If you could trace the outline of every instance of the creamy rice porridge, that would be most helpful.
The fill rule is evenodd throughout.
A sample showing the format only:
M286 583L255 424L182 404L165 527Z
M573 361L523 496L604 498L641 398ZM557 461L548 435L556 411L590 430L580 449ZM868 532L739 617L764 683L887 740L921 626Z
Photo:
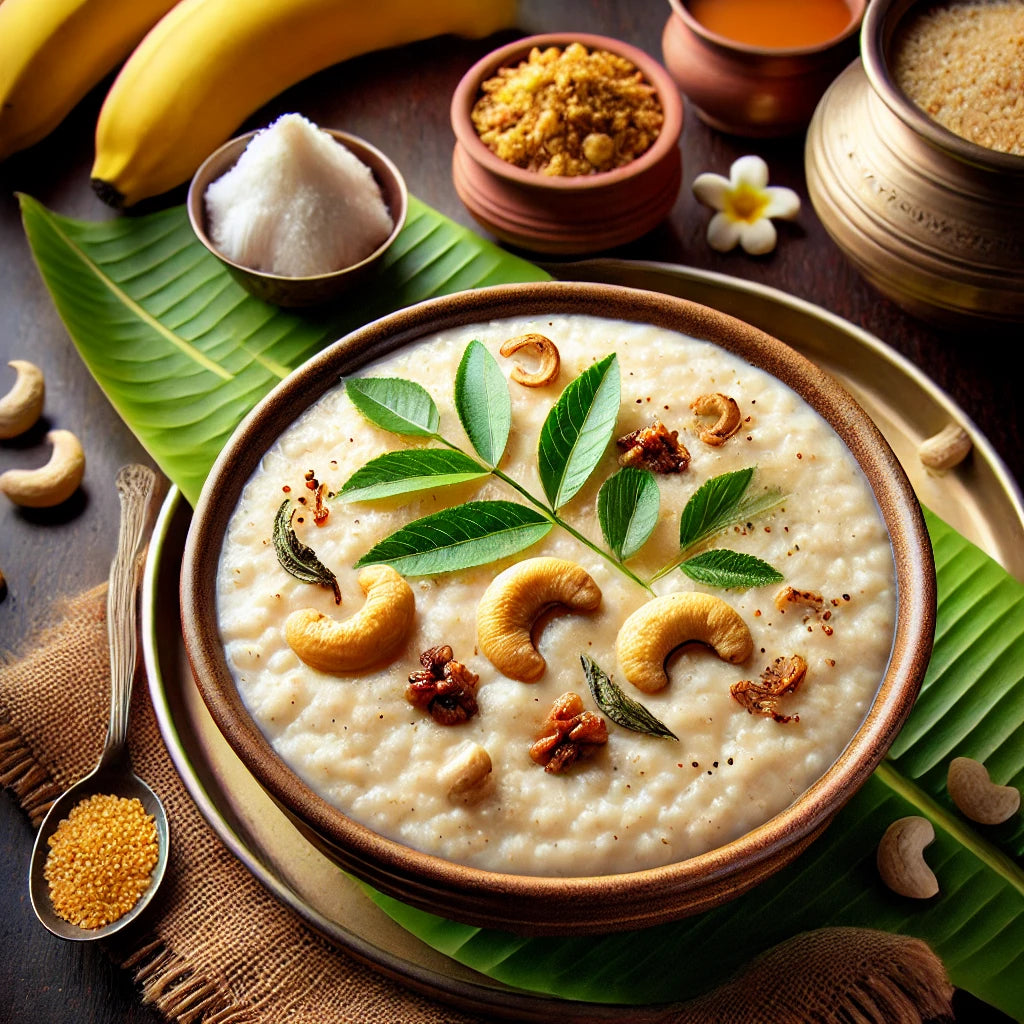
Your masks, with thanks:
M410 631L387 664L335 675L310 668L287 645L283 622L295 610L309 607L340 621L358 612L365 601L353 565L373 544L418 517L467 500L525 500L497 478L378 501L347 504L329 499L327 520L315 526L309 502L292 520L296 536L336 573L343 600L339 608L328 588L303 583L280 567L271 537L282 499L307 494L307 472L334 491L373 456L426 443L396 436L366 422L340 385L300 417L268 452L245 488L226 535L218 573L218 614L229 663L243 701L277 752L312 788L358 822L415 848L474 867L522 874L581 875L630 871L674 862L734 840L787 806L833 763L863 719L887 664L893 638L895 587L891 548L867 481L833 430L789 388L716 346L650 326L588 317L521 317L446 331L367 366L360 377L402 377L424 385L440 410L440 434L472 453L453 405L452 382L468 342L480 339L507 374L523 354L503 359L497 349L508 338L537 331L553 340L562 358L558 379L537 389L510 382L513 427L501 467L533 494L543 495L537 468L537 439L547 412L566 385L595 361L616 352L623 382L615 439L659 419L683 441L692 459L683 473L659 473L660 513L652 538L626 563L644 581L678 554L680 511L704 480L755 466L751 492L782 488L784 502L708 545L756 555L783 573L783 582L749 589L719 589L698 584L676 569L652 585L655 592L700 591L725 600L749 627L754 653L733 665L703 645L688 644L667 660L669 683L657 692L643 692L626 681L616 658L616 635L627 616L651 599L650 593L559 526L520 554L477 568L429 577L408 577L416 605ZM587 571L602 593L598 609L543 617L535 641L548 666L537 682L510 680L492 665L477 642L477 606L489 583L506 567L540 555L570 560ZM477 713L461 724L442 725L405 697L409 676L421 669L421 652L449 644L455 659L476 675ZM555 700L570 690L607 723L607 742L563 773L546 772L530 753ZM676 735L678 741L630 731L601 714L584 678L579 656L584 653ZM729 689L740 680L754 680L778 657L804 660L807 676L778 702L779 718L748 712ZM618 448L611 442L593 476L560 513L576 530L605 548L595 509L599 486L618 469ZM709 421L689 409L694 398L713 391L735 398L743 418L738 432L717 447L697 437ZM489 782L470 802L451 796L453 766L479 746L491 759ZM787 586L821 598L810 604L776 602Z

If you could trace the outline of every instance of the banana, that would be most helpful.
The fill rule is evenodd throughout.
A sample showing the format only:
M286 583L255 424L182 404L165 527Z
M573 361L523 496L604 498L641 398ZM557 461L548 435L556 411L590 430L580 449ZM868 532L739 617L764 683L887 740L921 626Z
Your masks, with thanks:
M101 79L120 64L155 23L173 6L175 0L3 0L0 4L0 160L45 138Z
M181 0L142 40L111 86L98 118L92 184L98 195L114 207L130 207L142 199L159 195L187 181L202 161L250 115L283 90L318 71L356 55L449 33L477 39L514 24L515 0L310 0Z

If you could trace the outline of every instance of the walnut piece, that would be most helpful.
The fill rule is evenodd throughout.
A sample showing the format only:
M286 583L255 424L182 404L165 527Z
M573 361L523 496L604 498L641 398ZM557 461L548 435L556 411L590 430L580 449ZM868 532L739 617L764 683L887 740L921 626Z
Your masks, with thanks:
M446 644L428 649L419 656L422 669L409 674L405 697L410 703L427 711L438 724L447 725L459 724L474 716L478 710L475 692L479 677L460 662L453 660L453 649Z
M598 747L606 743L608 736L606 723L603 718L584 709L582 698L570 690L557 698L541 728L540 736L530 749L530 757L550 773L563 773L578 761L592 756Z
M644 468L659 473L677 473L685 471L690 461L690 455L686 448L678 439L678 431L669 431L660 420L654 419L650 425L636 430L618 439L616 443L622 454L618 460L620 465Z
M783 723L799 719L799 715L782 715L777 709L783 695L794 692L806 676L807 664L799 654L775 659L761 674L759 684L749 680L741 680L730 687L731 695L751 713L773 718L776 722Z

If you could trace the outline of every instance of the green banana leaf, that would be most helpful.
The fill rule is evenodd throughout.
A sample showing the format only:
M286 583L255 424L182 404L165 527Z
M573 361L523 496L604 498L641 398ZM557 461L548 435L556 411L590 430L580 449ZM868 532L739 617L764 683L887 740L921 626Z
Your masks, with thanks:
M81 357L116 410L160 468L194 506L213 461L244 414L276 384L325 345L380 316L434 296L494 284L548 279L541 269L502 250L410 197L406 224L387 255L372 289L362 289L357 300L313 313L296 313L268 305L250 296L194 237L183 205L143 217L86 222L57 215L26 194L19 194L23 223L36 263Z
M424 942L490 976L519 988L593 1002L643 1004L676 1001L705 991L771 944L823 924L870 926L921 937L942 957L954 983L1018 1019L1024 1019L1024 826L1019 815L1000 827L973 826L956 811L945 792L945 769L951 756L970 755L986 763L996 781L1024 788L1024 587L934 515L927 513L940 583L936 645L919 702L887 759L816 843L792 865L739 899L705 915L639 932L594 937L527 939L438 919L371 891L385 911ZM194 502L215 456L238 421L276 382L325 344L378 315L434 295L492 283L544 279L547 275L411 199L408 222L375 288L361 294L359 308L320 314L283 312L248 296L193 238L182 207L144 217L89 223L58 216L27 196L19 197L34 257L75 346L114 406L170 479ZM890 821L913 812L933 820L937 838L926 854L940 881L941 893L930 901L911 901L892 895L878 882L873 847Z

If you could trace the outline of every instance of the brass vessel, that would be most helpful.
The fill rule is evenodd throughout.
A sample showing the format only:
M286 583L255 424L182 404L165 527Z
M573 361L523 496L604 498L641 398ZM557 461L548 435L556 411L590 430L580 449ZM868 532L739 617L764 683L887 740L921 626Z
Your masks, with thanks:
M889 68L894 37L901 20L928 0L871 0L861 30L861 57L844 70L820 100L807 131L805 165L809 197L825 228L869 283L910 313L941 327L954 329L981 323L997 326L1024 324L1024 157L988 149L961 138L931 119L898 89Z

